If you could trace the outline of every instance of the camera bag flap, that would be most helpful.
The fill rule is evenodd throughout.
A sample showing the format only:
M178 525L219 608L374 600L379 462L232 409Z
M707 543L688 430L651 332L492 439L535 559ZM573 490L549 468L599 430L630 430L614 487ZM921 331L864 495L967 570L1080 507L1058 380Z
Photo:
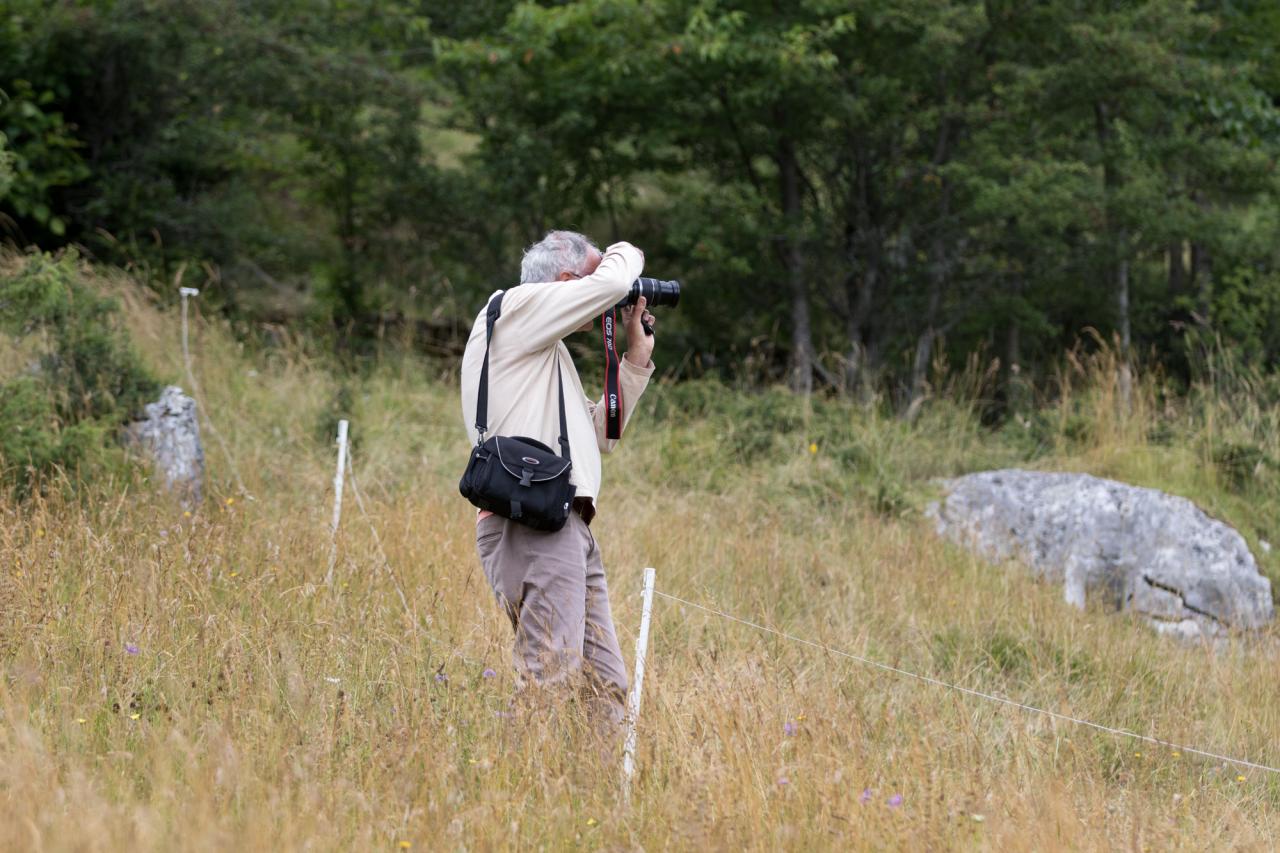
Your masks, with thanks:
M572 466L568 440L562 376L557 362L559 394L559 416L561 455L557 455L550 447L532 438L499 436L486 439L489 356L489 349L495 324L500 315L503 294L499 293L490 302L487 313L486 352L481 373L477 403L476 423L478 440L459 485L460 491L473 505L539 530L553 531L561 529L568 519L576 489L570 482Z
M522 483L526 480L530 482L542 482L554 479L566 473L571 466L571 461L558 456L547 445L527 437L494 437L492 441L500 464L511 476L519 478Z

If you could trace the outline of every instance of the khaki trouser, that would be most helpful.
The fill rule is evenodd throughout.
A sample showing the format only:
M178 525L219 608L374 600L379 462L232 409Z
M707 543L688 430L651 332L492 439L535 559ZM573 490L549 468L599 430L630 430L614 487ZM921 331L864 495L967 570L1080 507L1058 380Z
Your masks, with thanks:
M610 611L605 574L599 548L586 522L574 511L565 527L555 532L537 531L494 514L478 521L477 548L486 577L515 629L513 662L523 684L545 687L575 684L580 677L598 709L612 722L622 722L628 682Z

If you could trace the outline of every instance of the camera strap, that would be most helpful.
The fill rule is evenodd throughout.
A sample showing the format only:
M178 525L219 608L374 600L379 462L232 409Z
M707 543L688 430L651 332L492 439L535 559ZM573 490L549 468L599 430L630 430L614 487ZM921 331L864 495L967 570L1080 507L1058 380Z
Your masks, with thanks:
M495 325L501 314L501 304L505 293L499 292L488 304L486 315L486 349L479 382L476 410L476 428L478 432L478 445L483 444L487 430L487 420L490 346ZM567 422L563 388L563 376L558 357L555 359L559 394L559 442L562 457L567 460L571 459L569 442L567 436Z
M605 377L606 439L615 440L621 438L622 424L622 392L619 378L620 360L616 350L617 307L612 307L602 316L602 325L606 364Z

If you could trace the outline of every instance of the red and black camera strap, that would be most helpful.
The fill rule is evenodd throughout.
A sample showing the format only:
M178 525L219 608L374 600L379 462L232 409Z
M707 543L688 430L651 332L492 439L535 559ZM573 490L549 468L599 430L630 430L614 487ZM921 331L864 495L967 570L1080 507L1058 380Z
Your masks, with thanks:
M617 307L609 309L602 317L603 340L606 360L604 405L606 406L606 424L605 437L611 441L621 438L622 424L622 391L619 378L620 361L616 348Z

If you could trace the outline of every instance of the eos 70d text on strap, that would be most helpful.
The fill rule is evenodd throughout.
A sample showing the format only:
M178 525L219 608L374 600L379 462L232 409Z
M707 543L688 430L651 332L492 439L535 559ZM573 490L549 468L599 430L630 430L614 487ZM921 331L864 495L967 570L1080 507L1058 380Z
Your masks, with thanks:
M620 360L616 351L617 316L619 309L635 306L642 295L646 300L646 309L661 306L675 307L678 303L680 294L680 282L641 277L634 282L627 297L607 311L602 318L603 340L605 352L606 368L605 375L606 439L615 440L621 438L623 402L619 378ZM652 328L642 320L642 326L647 337L653 334Z

